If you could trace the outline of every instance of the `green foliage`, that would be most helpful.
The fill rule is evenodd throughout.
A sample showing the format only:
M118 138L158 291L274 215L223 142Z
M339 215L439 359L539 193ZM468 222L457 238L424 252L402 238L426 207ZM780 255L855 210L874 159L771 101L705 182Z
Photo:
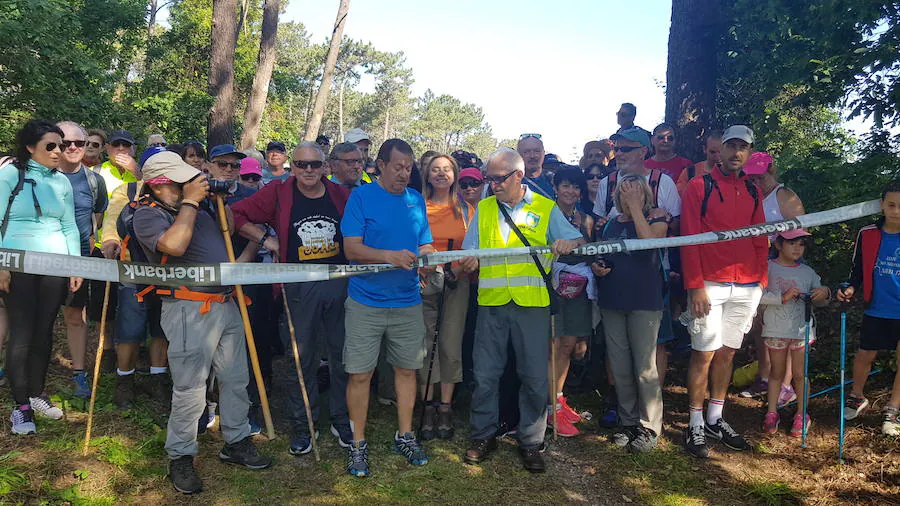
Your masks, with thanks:
M0 496L4 495L12 491L20 488L27 484L27 478L23 471L17 466L11 463L17 456L21 455L21 452L11 452L0 456Z
M754 481L744 487L747 489L746 496L769 506L778 506L788 504L800 504L802 501L802 495L786 483L779 482Z

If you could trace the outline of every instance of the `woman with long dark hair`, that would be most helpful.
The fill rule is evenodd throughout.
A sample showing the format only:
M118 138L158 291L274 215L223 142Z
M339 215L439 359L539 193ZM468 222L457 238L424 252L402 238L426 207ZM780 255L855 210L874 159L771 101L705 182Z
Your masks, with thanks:
M73 190L66 176L57 171L63 147L61 129L51 122L32 119L16 135L16 164L0 168L0 215L3 219L0 229L0 247L32 251L81 256L80 235L75 221ZM35 433L34 412L56 420L63 417L63 411L52 404L44 391L46 374L52 349L52 331L59 308L68 290L74 292L80 288L83 279L29 274L1 270L0 275L0 292L4 292L9 313L10 335L7 345L7 372L14 403L11 418L13 435Z

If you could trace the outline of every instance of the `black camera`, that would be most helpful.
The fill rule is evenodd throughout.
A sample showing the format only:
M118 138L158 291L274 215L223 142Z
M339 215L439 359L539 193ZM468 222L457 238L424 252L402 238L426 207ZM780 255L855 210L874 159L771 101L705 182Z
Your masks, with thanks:
M614 265L611 260L603 256L597 256L593 262L601 268L607 268L612 269Z
M208 179L209 187L209 192L217 194L232 195L236 193L238 184L236 180L219 180L210 178Z

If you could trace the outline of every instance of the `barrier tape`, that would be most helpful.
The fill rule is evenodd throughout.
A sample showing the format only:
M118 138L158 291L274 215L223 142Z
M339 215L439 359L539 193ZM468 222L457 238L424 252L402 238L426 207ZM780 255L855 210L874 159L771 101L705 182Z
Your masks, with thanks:
M382 272L398 269L390 264L350 265L260 263L233 263L166 265L126 262L105 259L0 248L0 269L40 275L81 277L87 279L147 285L174 286L219 286L306 282L345 278L356 275ZM735 229L678 237L651 239L629 239L590 243L577 248L573 253L577 255L590 256L729 241L764 235L800 228L806 228L837 223L880 213L880 200L873 200L825 211L808 214L789 220L771 222ZM480 258L529 256L533 253L542 254L551 252L549 246L449 251L420 256L418 266L438 265L472 256Z

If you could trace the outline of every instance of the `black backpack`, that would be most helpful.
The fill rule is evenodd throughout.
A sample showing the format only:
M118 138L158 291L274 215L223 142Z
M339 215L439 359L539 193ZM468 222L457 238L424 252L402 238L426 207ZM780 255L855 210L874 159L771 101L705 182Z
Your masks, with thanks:
M614 206L614 196L617 180L618 172L617 170L610 173L606 178L607 182L605 204L605 213L607 216ZM652 207L659 207L658 202L659 183L663 173L658 169L651 169L650 174L648 179L649 185L652 191L653 199Z
M720 202L724 202L724 198L718 184L710 173L703 176L704 186L704 195L701 207L701 217L705 217L708 206L708 201L714 189L719 193ZM754 206L753 213L755 213L759 205L759 193L755 184L748 179L744 179L745 184L748 192L752 197L754 201Z
M17 184L10 194L7 207L1 223L0 224L0 237L5 237L9 222L11 207L15 199L24 187L24 183L27 182L32 185L32 193L34 194L35 181L30 178L25 178L25 171L17 168L18 178ZM33 198L36 215L36 217L42 216L42 211L39 203L35 196Z

